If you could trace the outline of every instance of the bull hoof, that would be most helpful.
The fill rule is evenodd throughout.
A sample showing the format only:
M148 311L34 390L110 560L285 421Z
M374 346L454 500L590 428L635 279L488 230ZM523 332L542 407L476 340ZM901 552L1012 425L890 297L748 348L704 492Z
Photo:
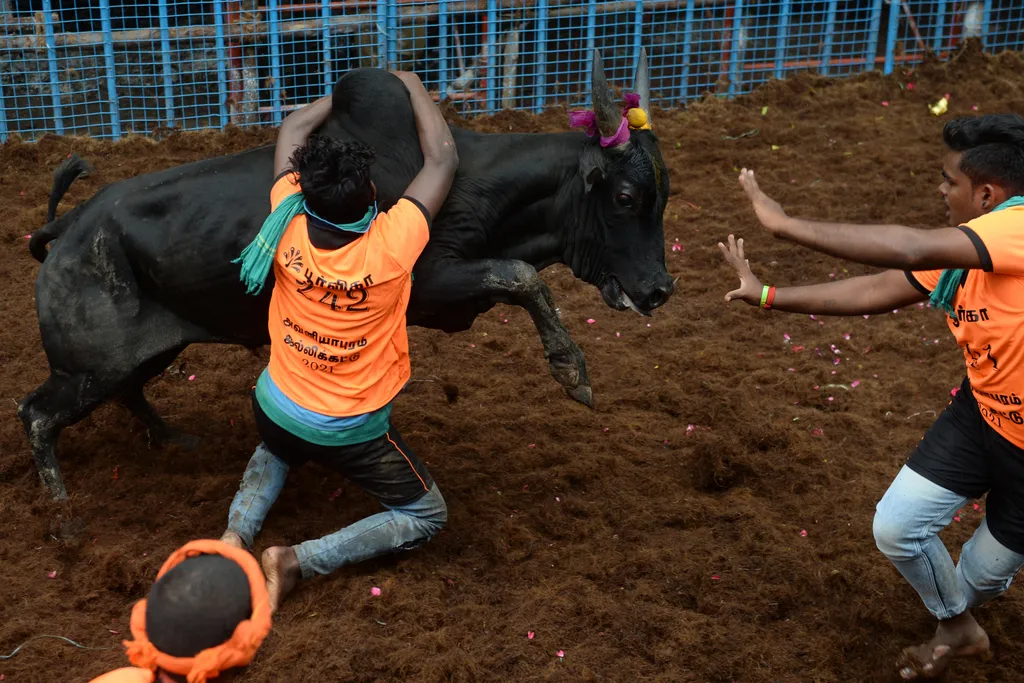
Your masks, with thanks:
M566 391L570 397L592 409L594 408L593 390L589 385L581 385L574 388L567 388Z

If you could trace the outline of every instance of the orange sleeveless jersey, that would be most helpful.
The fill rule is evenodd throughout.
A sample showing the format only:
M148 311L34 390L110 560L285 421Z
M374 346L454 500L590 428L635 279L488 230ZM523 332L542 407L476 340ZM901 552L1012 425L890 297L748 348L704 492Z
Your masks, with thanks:
M1024 207L1012 207L979 217L960 228L971 238L981 258L983 270L970 270L954 301L955 316L948 317L948 326L964 352L968 377L982 414L997 432L1019 448L1024 448L1024 319ZM907 272L908 279L923 293L929 294L937 284L942 270Z
M275 279L269 311L271 354L268 370L275 385L296 404L326 416L343 417L364 414L383 407L393 399L411 376L405 315L411 292L411 269L430 238L427 218L415 202L402 198L387 212L378 214L365 234L337 250L319 250L310 243L305 215L296 216L288 226L278 246L274 265ZM297 173L288 173L274 184L271 194L272 211L286 197L299 191Z

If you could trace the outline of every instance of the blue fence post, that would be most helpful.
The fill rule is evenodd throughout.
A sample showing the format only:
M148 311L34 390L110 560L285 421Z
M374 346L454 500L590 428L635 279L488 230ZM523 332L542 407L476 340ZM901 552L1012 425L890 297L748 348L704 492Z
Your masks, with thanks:
M396 69L398 65L397 47L398 29L397 4L395 0L387 0L386 5L386 17L385 26L387 45L387 69Z
M774 78L780 80L783 78L784 72L785 52L786 44L789 38L789 30L792 7L792 0L783 0L780 14L778 31L776 41Z
M271 89L273 125L280 125L282 119L281 100L281 72L279 0L268 0L267 5L268 9L269 23L270 60L272 85Z
M535 110L538 114L542 112L546 104L547 66L547 43L548 11L548 0L537 0L536 10L537 14L537 27L536 31L537 53L536 78L535 87L536 96L535 103Z
M829 3L826 17L825 36L821 59L821 74L827 78L830 74L830 64L832 56L835 32L835 25L837 12L838 0L829 0Z
M869 70L874 68L876 53L877 55L878 38L882 8L882 0L875 0L873 5L869 29L868 39L865 52L865 65Z
M377 42L378 52L378 68L383 69L387 69L388 35L387 24L388 26L388 2L385 0L377 0L376 5L377 12L376 19L376 29L378 38Z
M888 30L887 35L884 68L884 74L888 75L893 73L895 61L895 52L901 8L901 3L897 2L892 2L890 6Z
M100 0L101 27L103 36L109 114L113 138L117 141L121 136L121 131L119 111L119 103L116 85L116 65L114 57L111 19L110 10L110 0Z
M321 13L321 18L323 26L322 31L324 82L324 96L330 95L333 88L332 57L331 12L331 0L322 0Z
M227 60L225 44L223 0L213 0L213 6L215 30L215 48L217 60L218 95L219 105L220 127L226 127L229 121L227 106L228 91L226 70L227 66Z
M0 142L6 141L8 137L8 126L6 114L6 108L5 99L3 93L3 84L1 79L0 82Z
M498 86L497 78L498 50L497 40L498 26L498 5L497 0L487 0L487 30L486 34L487 56L486 70L487 74L486 95L486 108L489 114L496 111Z
M162 74L164 90L165 108L165 123L168 128L174 127L174 104L172 82L172 74L169 32L169 22L167 0L159 0L158 4L162 65Z
M989 29L991 18L991 0L984 0L983 4L982 21L981 31L982 33L982 43L983 49L988 49L990 46L990 33Z
M439 97L442 101L446 98L448 82L449 60L449 48L448 44L449 30L448 0L439 0L438 7L439 58Z
M635 4L634 14L633 37L633 62L631 72L634 75L640 58L640 53L643 46L642 41L643 19L644 9L642 0L637 0ZM651 109L651 102L644 102L640 105L648 111Z
M945 25L944 23L947 6L946 0L937 0L936 9L934 32L932 39L932 48L937 56L942 50L942 43L944 35Z
M44 25L45 43L47 51L51 96L54 120L55 131L57 135L64 135L64 128L60 89L60 84L52 16L51 0L43 0L42 7Z
M589 82L593 69L593 59L596 46L596 0L588 0L586 34L586 45L587 45L584 77L584 83Z
M742 0L735 0L734 11L732 22L732 28L730 32L730 53L728 94L730 98L735 96L740 76L740 63L742 55L742 50L737 50L736 39L738 32L742 27L744 6Z
M692 32L695 10L695 2L687 0L684 18L683 41L682 56L683 62L683 66L679 91L679 99L685 103L689 98L690 61L692 44Z

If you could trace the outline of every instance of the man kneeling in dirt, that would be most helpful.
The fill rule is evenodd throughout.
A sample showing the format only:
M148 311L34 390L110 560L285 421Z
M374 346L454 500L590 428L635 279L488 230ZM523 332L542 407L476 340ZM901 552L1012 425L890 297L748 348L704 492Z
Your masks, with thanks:
M215 678L219 681L229 681L249 664L271 628L271 615L265 579L256 560L247 552L218 541L201 540L189 543L173 553L163 565L147 598L137 603L132 612L130 625L135 641L124 641L128 659L134 666L115 670L94 679L91 683L200 683Z
M269 366L259 377L252 401L261 442L252 457L230 510L224 542L250 549L291 468L312 460L345 476L381 502L388 509L320 539L264 551L262 559L274 612L299 580L330 573L344 565L416 546L435 536L447 520L447 506L429 472L390 425L391 405L411 375L406 322L413 266L428 242L430 219L442 208L459 162L451 132L420 80L414 74L398 73L409 90L425 165L390 211L377 214L375 185L370 178L373 151L358 143L310 135L331 114L331 98L326 97L288 116L277 139L271 215L242 256L242 276L252 294L260 290L272 264L276 276L269 311L271 350Z
M875 542L917 592L939 624L930 642L904 650L898 665L903 679L940 676L953 657L987 654L990 639L969 611L1003 594L1024 562L1024 417L1020 408L1024 392L1024 201L1024 118L1016 115L991 115L949 121L943 135L948 150L940 188L951 228L922 230L890 225L843 225L791 218L759 188L752 171L743 170L739 178L761 223L771 234L829 255L891 270L873 275L808 286L777 289L762 285L749 269L742 242L729 235L729 246L719 245L740 278L740 288L726 294L726 301L738 299L763 308L807 314L852 315L880 313L925 300L946 313L951 331L964 350L967 376L947 408L928 431L877 506L874 522ZM988 492L986 517L963 549L956 567L938 534L965 503Z

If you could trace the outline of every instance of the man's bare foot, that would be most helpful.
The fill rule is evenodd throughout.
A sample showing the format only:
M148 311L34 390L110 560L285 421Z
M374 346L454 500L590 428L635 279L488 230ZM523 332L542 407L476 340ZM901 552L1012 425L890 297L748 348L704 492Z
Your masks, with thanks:
M262 558L262 565L264 573L267 578L267 586L270 598L271 614L276 613L286 597L294 588L301 577L301 572L296 552L290 547L271 547L264 551Z
M986 655L990 649L990 642L987 634L976 621L971 613L968 611L952 619L939 622L935 635L928 643L919 646L909 647L904 650L898 663L900 675L905 681L920 678L936 678L944 672L953 658L960 657Z
M226 544L243 550L247 549L242 539L237 533L230 531L226 531L222 536L220 540Z

